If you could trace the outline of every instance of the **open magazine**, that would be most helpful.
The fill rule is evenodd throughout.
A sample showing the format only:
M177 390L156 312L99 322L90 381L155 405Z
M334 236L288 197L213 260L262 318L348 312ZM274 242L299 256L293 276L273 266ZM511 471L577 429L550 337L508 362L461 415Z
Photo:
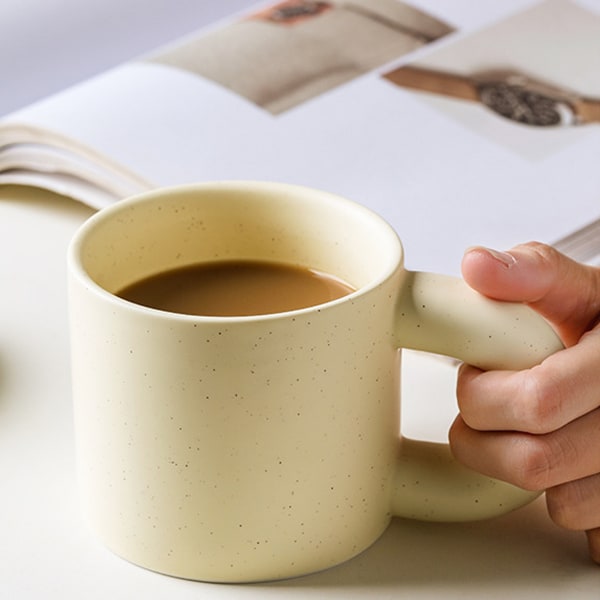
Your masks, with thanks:
M477 243L506 247L527 239L555 240L595 219L600 213L600 60L600 1L548 0L533 4L524 0L509 16L475 31L461 29L459 16L435 14L418 3L395 0L291 0L259 5L0 120L0 184L34 185L66 195L98 208L152 187L194 181L228 179L279 180L326 189L364 203L390 221L421 268L455 272L465 246Z

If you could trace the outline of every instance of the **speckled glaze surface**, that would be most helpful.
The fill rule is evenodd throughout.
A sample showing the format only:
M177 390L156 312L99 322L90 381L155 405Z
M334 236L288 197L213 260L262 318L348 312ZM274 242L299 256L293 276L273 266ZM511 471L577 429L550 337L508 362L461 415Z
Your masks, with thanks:
M465 470L452 460L446 446L399 439L400 346L450 353L486 366L527 367L561 347L552 330L528 309L490 302L471 292L460 280L405 271L399 238L386 223L363 207L325 193L295 186L252 182L221 182L159 190L119 203L93 216L77 233L69 250L70 306L74 402L80 486L84 508L92 528L111 550L136 564L171 575L208 581L241 582L286 578L324 569L354 556L375 541L394 515L441 520L479 519L509 511L533 498L531 494ZM337 301L304 310L265 316L228 318L193 317L144 308L119 299L112 294L131 281L161 270L200 261L234 258L267 259L303 265L336 274L357 287L357 292Z

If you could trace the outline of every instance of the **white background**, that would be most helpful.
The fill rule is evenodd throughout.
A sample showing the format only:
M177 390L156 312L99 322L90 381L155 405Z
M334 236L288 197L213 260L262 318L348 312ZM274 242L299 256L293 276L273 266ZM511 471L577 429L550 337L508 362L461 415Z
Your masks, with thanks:
M3 0L0 4L0 115L8 113L172 40L193 31L203 24L214 21L252 3L245 0Z

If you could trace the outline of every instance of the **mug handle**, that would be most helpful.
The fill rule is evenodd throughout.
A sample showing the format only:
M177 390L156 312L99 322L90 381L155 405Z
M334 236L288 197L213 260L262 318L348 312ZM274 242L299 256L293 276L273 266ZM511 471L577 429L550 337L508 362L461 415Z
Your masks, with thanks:
M451 356L483 369L517 370L530 368L564 347L559 337L543 318L524 304L492 300L471 289L462 279L445 275L407 271L396 313L396 342L399 347L426 351ZM394 483L392 513L397 516L436 521L465 521L486 518L506 513L531 501L539 495L474 472L455 461L447 444L438 444L404 438L401 442Z

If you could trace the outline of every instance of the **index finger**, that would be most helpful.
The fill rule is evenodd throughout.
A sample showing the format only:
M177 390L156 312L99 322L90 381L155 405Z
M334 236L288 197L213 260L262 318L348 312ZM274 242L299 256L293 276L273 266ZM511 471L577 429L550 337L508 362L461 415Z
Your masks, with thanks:
M550 356L539 365L524 371L484 371L465 365L460 369L457 384L457 397L462 418L471 428L482 431L498 430L517 431L538 434L549 433L586 414L600 406L600 329L597 328L583 335L579 343Z

